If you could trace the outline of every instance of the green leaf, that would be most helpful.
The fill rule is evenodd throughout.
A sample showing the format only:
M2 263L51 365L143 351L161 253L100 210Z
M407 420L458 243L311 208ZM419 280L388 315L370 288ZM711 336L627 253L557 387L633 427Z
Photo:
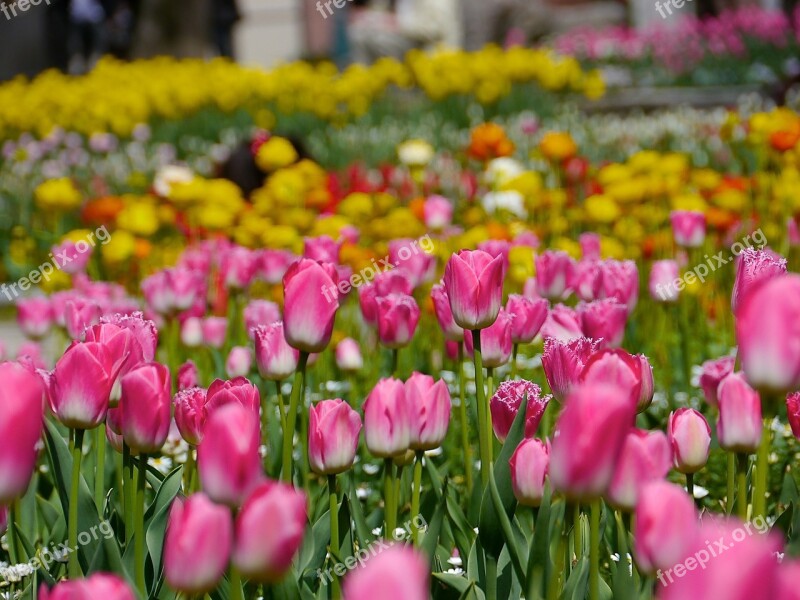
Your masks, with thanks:
M145 538L147 547L153 567L154 576L150 591L152 596L157 594L161 579L161 563L168 519L173 501L180 492L183 474L183 466L173 470L164 480L156 493L155 498L148 511L153 514L146 529Z
M528 600L544 597L545 591L544 587L550 576L551 567L550 548L551 495L549 483L545 487L543 498L538 511L529 557L526 578L529 594Z
M566 583L563 595L564 600L585 600L588 594L589 564L589 559L585 556L579 560L577 565L573 569Z
M440 501L437 505L433 516L430 523L428 523L421 545L421 549L429 557L429 564L433 563L439 538L441 533L444 516L446 509L446 492L447 480L444 483L445 488L440 497Z
M433 578L437 581L454 590L460 594L460 598L484 598L484 594L475 581L468 579L462 575L457 575L450 573L433 573ZM471 592L476 595L463 595L468 593Z
M349 486L350 492L349 496L352 500L351 504L351 508L353 519L355 526L355 531L356 537L361 548L367 547L374 539L369 527L365 518L361 501L358 497L355 486L355 477L349 476Z

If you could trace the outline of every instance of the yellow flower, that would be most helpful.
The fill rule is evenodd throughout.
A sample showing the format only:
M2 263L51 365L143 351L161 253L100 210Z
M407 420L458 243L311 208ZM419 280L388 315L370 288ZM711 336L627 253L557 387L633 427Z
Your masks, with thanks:
M272 136L268 141L261 145L255 157L255 162L260 169L265 172L272 172L290 165L296 162L299 158L296 150L289 140L276 136Z
M672 210L681 210L688 211L705 212L707 208L707 204L703 197L695 193L685 193L673 197L671 200L671 206Z
M101 247L102 258L104 263L109 264L118 264L126 261L131 258L134 254L136 246L136 239L132 234L126 231L116 231L109 239L109 241Z
M373 203L369 194L358 192L349 194L337 205L337 212L350 220L354 222L363 222L372 216L373 212Z
M140 200L133 199L129 201L117 217L117 226L138 236L149 237L155 234L159 228L158 210L154 203L144 198Z
M82 196L70 178L62 178L48 180L42 183L35 189L34 194L35 201L38 207L44 211L56 211L61 212L71 210L80 206L82 201Z
M610 223L619 218L621 211L618 204L611 196L603 194L596 194L587 198L585 202L585 208L588 218L592 221L603 223Z
M527 246L513 246L509 252L509 270L508 275L511 280L521 286L528 278L533 277L535 273L534 260L535 253L534 249Z

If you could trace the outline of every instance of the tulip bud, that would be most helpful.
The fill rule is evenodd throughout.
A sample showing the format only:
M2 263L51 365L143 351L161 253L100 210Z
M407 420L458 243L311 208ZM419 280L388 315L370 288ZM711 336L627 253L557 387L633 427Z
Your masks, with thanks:
M310 467L316 473L323 475L338 474L346 471L352 467L358 446L359 434L362 427L361 419L357 412L340 399L322 401L309 407L309 429L308 438Z
M167 584L174 590L191 595L201 595L215 588L223 576L228 564L233 544L233 525L230 510L226 507L215 504L204 494L198 493L185 499L177 498L171 507L164 543L164 574Z
M734 373L723 379L718 388L719 414L717 426L717 434L720 447L731 452L744 453L755 453L760 445L762 430L762 418L761 401L758 393L750 387L741 373Z
M642 489L636 506L634 524L634 541L633 554L639 569L646 574L654 574L659 570L669 570L684 561L699 535L699 523L693 500L680 486L664 481L653 481L646 484Z
M35 339L40 339L47 335L51 328L53 323L53 310L50 303L47 298L41 297L31 297L18 300L17 305L17 323L22 331L27 337Z
M65 321L67 333L72 340L81 340L86 328L98 323L102 314L100 306L93 301L81 298L76 298L66 304Z
M509 461L513 491L515 496L520 503L527 506L538 506L541 502L544 492L545 480L548 474L549 456L549 447L539 439L527 438L522 440Z
M364 428L366 445L371 454L377 457L386 458L402 454L410 448L411 434L411 410L406 397L406 393L402 382L393 378L381 379L370 393L364 404Z
M633 424L635 407L631 402L627 391L612 385L591 383L582 385L571 393L556 424L556 432L553 439L549 472L554 488L574 501L589 501L604 494L610 483L627 435ZM575 448L582 448L582 452L576 452Z
M281 315L279 306L275 303L270 301L257 299L251 301L245 308L243 312L245 327L249 337L253 339L253 330L260 326L264 326L281 321Z
M118 576L113 574L97 573L85 579L67 580L57 584L53 589L48 591L44 583L40 588L37 596L38 600L96 600L100 598L107 600L136 600L135 594L124 580Z
M364 565L346 576L343 583L343 597L347 600L373 600L379 597L383 600L428 600L430 596L430 570L426 559L414 549L400 545L395 545L384 551L370 556Z
M378 331L380 343L389 348L396 349L407 346L412 340L420 318L420 309L413 297L407 295L391 294L376 299Z
M282 483L268 481L258 486L246 500L236 518L235 525L235 543L233 555L233 562L242 575L253 581L264 583L278 583L290 568L293 559L301 545L307 521L307 499L304 493Z
M785 274L787 270L787 260L769 250L756 250L752 248L745 248L739 255L736 264L736 276L732 292L732 310L735 315L746 294L753 290L761 283L778 276Z
M405 384L405 395L410 408L411 424L411 450L429 450L439 447L445 439L449 425L451 409L451 400L447 384L442 380L435 381L432 377L420 373L414 372Z
M42 381L36 374L17 363L5 362L0 364L0 380L3 384L0 388L0 464L0 505L8 505L25 494L34 471L38 454L36 446L40 440L43 428L43 403L44 391Z
M242 377L246 376L250 371L252 364L252 356L249 348L238 346L234 346L231 350L226 361L226 372L228 376L232 378L241 376Z
M541 329L547 317L549 305L546 299L531 299L515 294L511 294L508 299L506 310L513 318L511 324L511 335L513 344L530 344Z
M483 366L489 368L497 368L509 362L513 349L511 334L513 316L503 309L501 309L494 323L481 331L480 340ZM473 337L470 331L465 331L464 341L468 356L473 356Z
M197 453L198 470L203 489L213 501L235 507L240 505L261 480L260 436L258 416L252 411L237 403L231 403L210 412Z
M679 288L675 285L675 281L679 279L680 273L677 262L673 260L661 260L653 262L651 269L649 280L649 291L651 298L657 302L674 302L678 299L680 292Z
M575 261L564 251L547 250L535 258L537 290L542 297L553 300L557 300L566 296L569 290L568 286L572 279L572 273L575 267Z
M482 250L463 250L452 255L446 266L443 281L450 303L451 310L455 323L464 329L470 330L485 329L494 323L501 308L504 274L502 256L493 257Z
M642 364L639 359L620 349L603 350L594 354L586 363L580 377L581 382L611 383L621 389L626 390L633 406L638 408L642 395Z
M668 425L668 437L672 445L675 468L680 472L688 474L697 472L707 464L711 439L709 424L703 415L694 409L683 407L670 414Z
M228 322L225 317L207 317L201 321L203 342L212 348L219 349L224 346L227 334Z
M542 396L540 386L525 380L503 381L490 400L490 410L492 418L492 425L495 435L501 443L505 442L514 420L524 399L526 398L525 437L530 438L534 436L552 396Z
M199 375L198 370L194 362L190 360L188 360L180 366L177 374L178 389L181 390L197 387L199 384Z
M677 210L671 213L670 217L675 243L679 246L687 248L696 248L702 246L706 235L706 218L704 213L695 211Z
M284 297L284 332L287 342L296 349L310 353L323 351L330 342L336 313L338 306L337 276L335 266L330 263L320 263L307 259L301 259L290 267L283 279Z
M359 288L359 303L364 320L368 325L377 326L378 322L378 314L377 299L392 294L409 295L413 294L413 286L409 277L404 271L395 269L382 272L375 276L372 282Z
M258 416L260 412L260 395L257 387L244 377L237 377L230 380L222 380L218 379L212 382L208 389L207 396L207 409L210 413L222 406L233 403L239 404L251 411L254 415Z
M299 352L288 344L284 336L283 322L276 322L269 325L263 325L256 327L253 331L256 360L260 374L264 379L276 381L280 381L287 378L296 370L299 359Z
M551 309L541 330L541 334L547 341L548 337L561 342L570 342L576 339L583 337L583 331L580 317L577 311L570 307L560 304L558 304Z
M202 442L203 432L208 415L207 406L207 394L205 389L194 387L179 391L174 398L175 412L174 416L177 427L183 439L189 444L195 446Z
M704 362L702 366L702 371L699 379L699 383L705 398L709 405L713 407L717 407L718 401L718 388L719 384L725 377L733 372L735 361L734 356L726 356L721 358Z
M627 435L611 481L608 489L607 496L610 503L619 509L630 512L636 506L642 487L650 481L664 479L669 471L672 463L672 451L666 435L660 431L648 431L637 429L631 429Z
M342 372L356 372L362 369L364 364L359 345L353 338L344 338L337 344L335 352L335 358L337 366Z
M637 407L637 414L641 413L648 409L652 402L655 391L655 385L653 373L653 369L647 357L641 354L633 357L640 362L641 381L641 390Z
M585 337L601 340L601 348L615 348L621 346L624 336L628 313L627 307L619 302L614 298L603 299L579 305L578 312L581 318L582 330Z
M123 377L121 381L122 434L125 442L133 451L145 454L157 452L164 444L168 436L171 422L171 386L169 369L165 365L158 363L148 363L132 371Z
M542 358L542 365L549 386L556 400L563 402L577 384L586 363L593 354L598 351L599 342L586 338L579 338L567 343L545 338L544 351Z

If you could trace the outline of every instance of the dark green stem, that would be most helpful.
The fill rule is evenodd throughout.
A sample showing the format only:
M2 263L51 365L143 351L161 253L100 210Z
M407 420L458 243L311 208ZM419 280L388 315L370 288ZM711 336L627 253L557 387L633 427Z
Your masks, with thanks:
M295 374L291 397L289 411L286 418L286 426L283 431L282 464L282 469L281 476L283 482L292 483L292 451L298 408L305 410L304 403L300 403L304 392L306 366L308 359L308 353L300 350L298 365Z
M77 428L74 432L74 439L72 447L72 458L73 462L70 494L69 511L68 545L71 551L69 556L68 569L69 579L78 579L81 575L81 569L78 558L78 507L81 472L82 450L85 430Z

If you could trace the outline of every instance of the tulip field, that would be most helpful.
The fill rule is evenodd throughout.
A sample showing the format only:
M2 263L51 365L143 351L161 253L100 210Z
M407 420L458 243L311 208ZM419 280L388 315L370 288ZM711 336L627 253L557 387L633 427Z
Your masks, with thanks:
M604 77L578 52L490 48L474 53L417 54L338 72L333 66L293 63L266 72L223 61L161 60L119 63L106 59L85 78L53 74L0 84L0 533L0 598L52 600L425 600L640 600L800 600L800 256L800 111L764 98L746 98L735 108L666 108L647 114L589 115L578 108L605 94Z

